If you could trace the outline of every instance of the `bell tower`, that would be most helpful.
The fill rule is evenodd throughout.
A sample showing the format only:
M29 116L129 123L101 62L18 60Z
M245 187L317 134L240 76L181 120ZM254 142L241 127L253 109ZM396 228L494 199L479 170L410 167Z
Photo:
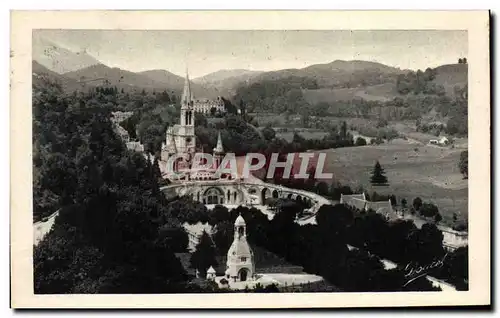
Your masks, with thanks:
M183 92L181 99L181 112L180 116L179 139L179 146L177 150L180 152L193 154L195 151L195 141L194 110L193 105L194 103L193 99L194 99L192 91L190 86L189 75L186 69L186 75Z
M243 281L252 280L255 272L253 251L251 249L247 241L246 234L246 222L240 214L236 220L234 226L234 239L232 244L228 251L227 260L226 278L231 279L234 281Z

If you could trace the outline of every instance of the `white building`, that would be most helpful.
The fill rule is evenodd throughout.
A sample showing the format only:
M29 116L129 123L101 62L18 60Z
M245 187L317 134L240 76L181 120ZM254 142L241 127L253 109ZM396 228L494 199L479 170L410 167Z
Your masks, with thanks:
M216 147L213 150L213 154L214 162L212 167L194 170L192 170L194 156L196 152L195 119L194 114L196 111L188 75L186 76L183 93L181 100L181 108L180 123L168 128L165 141L162 145L160 162L159 163L163 176L172 181L187 180L196 180L203 181L214 180L215 174L224 156L224 152L221 135L219 133ZM189 174L184 174L179 178L175 173L180 171L189 171ZM169 162L169 158L173 158L175 155L176 159ZM206 166L203 162L202 166ZM224 178L228 176L220 176Z
M215 99L216 100L204 99L197 99L193 100L193 108L195 112L206 114L210 114L213 108L216 112L225 112L225 105L223 100L220 96Z
M440 138L439 143L441 145L448 145L449 143L449 139L446 137L444 136Z
M232 244L228 251L227 258L227 268L225 272L225 278L234 282L241 282L249 280L253 280L255 273L254 255L247 241L246 234L246 225L245 221L241 215L239 215L234 224L234 239Z

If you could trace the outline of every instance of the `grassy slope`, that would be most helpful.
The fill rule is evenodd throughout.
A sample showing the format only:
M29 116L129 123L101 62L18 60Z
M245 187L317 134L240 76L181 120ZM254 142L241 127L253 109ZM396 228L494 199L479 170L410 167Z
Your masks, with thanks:
M364 87L348 88L323 88L315 90L303 90L304 97L309 103L314 104L321 102L342 101L348 101L357 98L362 98L371 101L380 101L382 102L390 100L401 95L396 92L396 87L394 83L387 83L383 84Z
M398 200L405 198L410 202L418 196L427 201L433 202L438 206L445 221L450 223L453 212L458 212L463 216L467 215L468 197L467 180L463 180L457 166L462 149L449 149L412 143L401 140L396 140L387 144L376 146L368 146L327 150L327 162L325 170L333 173L335 179L344 184L349 184L353 186L361 185L370 192L375 191L382 194L395 194ZM390 183L389 187L372 187L369 182L370 174L377 159L386 171Z
M357 98L362 98L371 101L379 101L383 102L398 97L405 97L397 92L396 85L396 81L382 84L363 87L347 88L323 88L315 90L303 90L304 97L309 103L314 104L321 102L344 101L348 101ZM447 96L454 96L454 86L463 87L467 82L467 65L463 64L450 64L437 67L436 69L437 73L433 83L444 86Z

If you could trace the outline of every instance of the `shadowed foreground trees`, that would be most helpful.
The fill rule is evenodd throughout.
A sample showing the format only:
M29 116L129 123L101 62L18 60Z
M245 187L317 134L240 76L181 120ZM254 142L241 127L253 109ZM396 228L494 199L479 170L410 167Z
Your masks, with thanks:
M200 277L206 277L207 271L211 266L216 267L217 265L215 249L212 240L208 234L204 230L197 245L196 244L195 251L191 254L190 265L191 267L196 269L200 272Z
M65 96L53 85L35 92L34 107L38 107L35 116L35 200L34 215L42 215L47 210L41 209L44 192L49 191L60 198L50 207L54 212L56 207L62 206L53 228L34 249L34 293L149 293L178 292L184 290L185 272L174 254L174 250L182 250L186 238L181 231L175 245L158 232L167 224L157 217L165 215L169 212L165 207L167 203L159 188L152 164L139 154L127 151L118 136L114 133L110 119L110 110L100 106L93 94ZM176 224L168 224L168 228L176 228Z

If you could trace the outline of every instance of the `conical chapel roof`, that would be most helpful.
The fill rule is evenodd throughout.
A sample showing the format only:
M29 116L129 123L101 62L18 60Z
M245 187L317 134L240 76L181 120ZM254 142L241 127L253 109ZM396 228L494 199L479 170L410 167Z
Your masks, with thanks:
M221 135L220 131L219 130L217 144L215 148L213 150L214 153L220 154L224 153L224 149L223 147Z

